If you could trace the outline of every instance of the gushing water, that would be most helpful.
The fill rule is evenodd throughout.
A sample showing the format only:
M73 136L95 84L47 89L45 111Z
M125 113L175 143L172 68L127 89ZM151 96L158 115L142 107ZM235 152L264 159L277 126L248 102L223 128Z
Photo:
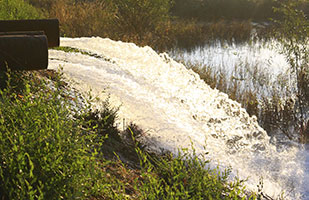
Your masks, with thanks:
M263 189L266 194L275 197L285 190L285 195L291 199L309 199L309 188L305 186L309 184L308 155L307 151L296 145L288 147L283 150L278 151L275 145L271 144L265 131L259 126L255 117L250 117L238 103L231 100L224 94L212 89L201 80L198 75L181 64L176 62L166 54L158 54L149 47L140 48L133 44L98 38L61 38L61 45L77 48L98 55L97 57L75 53L66 53L62 51L49 50L50 63L49 68L56 69L61 65L66 76L77 83L73 87L85 92L91 88L94 93L104 98L108 96L112 105L120 106L119 115L119 126L123 127L122 123L132 121L146 131L146 141L151 149L159 152L163 149L175 152L182 147L189 147L192 141L198 153L205 154L204 146L213 165L219 165L222 169L226 167L232 167L232 176L237 176L243 179L248 178L247 187L252 190L256 191L259 180L263 178Z

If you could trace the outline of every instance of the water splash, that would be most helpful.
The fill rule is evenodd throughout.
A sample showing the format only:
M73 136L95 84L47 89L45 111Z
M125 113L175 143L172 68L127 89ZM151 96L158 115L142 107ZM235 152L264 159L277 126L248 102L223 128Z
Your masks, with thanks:
M192 140L198 153L205 154L204 145L213 164L222 167L232 167L233 171L232 176L237 176L243 179L248 178L247 187L252 190L256 191L259 180L263 176L264 184L264 192L269 195L275 197L283 191L291 199L300 199L302 195L307 195L302 199L308 199L308 170L308 163L305 151L296 146L285 149L279 152L276 147L269 142L269 138L266 133L258 124L256 118L250 117L238 103L231 100L224 94L212 89L201 80L198 75L181 64L176 62L166 54L158 54L149 47L140 48L131 43L115 42L110 39L94 38L61 38L61 46L68 46L84 50L100 56L95 57L78 53L66 53L61 51L49 50L50 61L49 68L56 69L61 65L67 77L76 81L75 87L81 91L88 91L90 87L94 93L102 97L109 96L112 105L120 106L119 115L119 126L123 128L124 119L128 122L132 121L146 131L146 141L151 149L158 151L165 149L173 152L182 147L189 147Z

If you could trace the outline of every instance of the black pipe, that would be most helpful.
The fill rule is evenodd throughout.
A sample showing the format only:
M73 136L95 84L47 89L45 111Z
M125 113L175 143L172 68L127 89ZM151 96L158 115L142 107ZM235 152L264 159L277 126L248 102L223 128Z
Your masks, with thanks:
M8 68L15 70L32 70L47 69L48 63L48 46L47 39L46 35L0 35L0 71L4 71Z
M30 31L44 31L44 32L48 39L48 47L54 47L59 46L60 42L59 39L60 35L59 30L59 23L58 19L40 19L38 20L0 20L0 32L9 32Z

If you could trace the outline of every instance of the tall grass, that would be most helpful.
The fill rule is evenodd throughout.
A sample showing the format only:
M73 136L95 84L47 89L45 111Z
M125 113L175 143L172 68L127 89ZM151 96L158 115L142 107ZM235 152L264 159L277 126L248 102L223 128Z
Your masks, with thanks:
M115 124L116 110L110 108L107 103L103 103L103 110L93 110L88 100L81 99L80 95L70 91L60 75L49 71L37 73L7 73L7 84L0 91L0 198L4 200L9 199L256 199L256 194L246 191L242 180L229 180L230 169L223 171L208 169L209 161L201 159L200 155L182 149L178 155L167 154L163 155L156 155L145 151L137 141L138 137L143 137L142 130L132 123L124 133L117 130Z
M279 39L283 46L281 50L290 66L293 75L295 76L296 80L295 98L297 111L294 116L297 120L298 127L301 134L303 138L309 137L309 117L308 113L309 109L309 53L308 49L309 47L309 20L303 11L299 9L299 6L302 5L302 1L290 1L282 3L280 7L275 9L278 12L283 16L281 21L275 21L278 23L278 27L276 37Z
M116 40L120 40L128 42L133 42L141 46L148 45L159 51L163 51L178 45L182 47L190 48L215 39L223 39L238 42L248 41L251 37L251 33L257 28L252 26L250 18L242 19L230 19L218 18L214 21L202 22L196 19L175 17L170 13L171 8L174 4L167 0L144 0L134 1L130 0L122 1L101 1L97 0L93 1L51 0L42 1L36 0L29 0L30 3L48 16L58 18L60 22L61 35L71 37L94 36L107 37ZM256 35L261 35L259 30Z
M37 78L24 79L21 77L13 77L8 72L7 87L0 91L0 161L1 165L0 172L0 189L1 199L67 199L84 197L89 195L89 191L97 186L93 178L98 175L95 159L96 153L95 145L85 142L91 140L101 141L97 136L91 133L92 129L80 128L89 121L73 117L73 113L77 113L76 106L65 92L59 81L56 81L54 85ZM22 82L18 89L12 82Z

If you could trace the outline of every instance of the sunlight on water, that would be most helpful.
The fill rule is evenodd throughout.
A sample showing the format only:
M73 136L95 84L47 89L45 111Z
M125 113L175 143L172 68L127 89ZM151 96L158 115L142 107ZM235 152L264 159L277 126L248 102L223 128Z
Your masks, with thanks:
M247 43L243 44L231 44L219 42L211 45L200 46L188 52L175 49L170 52L170 55L177 59L182 59L186 62L189 62L195 64L212 66L218 68L223 68L229 71L233 71L234 67L241 66L245 67L248 63L251 66L258 66L267 71L267 72L271 72L275 75L279 74L287 70L289 67L283 55L274 50L277 44L273 41L267 43L255 42L251 44Z
M167 54L158 54L149 47L140 48L133 44L124 43L96 37L98 38L61 38L61 45L73 47L90 52L100 56L95 57L78 53L69 53L53 50L49 50L49 69L56 69L62 65L65 76L75 81L74 87L83 92L88 91L90 87L94 94L104 98L108 96L112 105L119 106L119 127L123 127L123 122L128 123L132 121L141 127L146 133L146 142L150 148L159 152L163 149L175 152L182 147L189 147L192 140L198 153L205 154L204 146L205 146L214 168L217 163L221 168L232 167L232 176L237 176L243 179L248 178L247 188L256 192L259 179L263 178L263 191L268 195L275 197L282 192L290 199L301 199L301 195L308 195L302 198L309 199L308 176L308 152L296 145L279 150L269 142L269 138L264 130L259 126L255 117L250 117L238 103L228 99L227 95L212 89L201 80L197 74L171 59Z
M174 59L182 62L188 66L192 65L200 67L206 66L212 68L214 74L221 73L225 74L228 78L232 77L239 80L241 86L245 89L249 87L253 90L258 90L258 93L265 96L271 95L271 88L275 85L283 88L288 85L293 87L294 82L289 71L289 66L286 61L284 56L274 49L279 45L276 41L269 41L266 43L259 42L240 44L231 44L219 42L210 45L200 46L190 51L175 49L170 51L169 55ZM278 82L278 77L280 77L280 82Z

